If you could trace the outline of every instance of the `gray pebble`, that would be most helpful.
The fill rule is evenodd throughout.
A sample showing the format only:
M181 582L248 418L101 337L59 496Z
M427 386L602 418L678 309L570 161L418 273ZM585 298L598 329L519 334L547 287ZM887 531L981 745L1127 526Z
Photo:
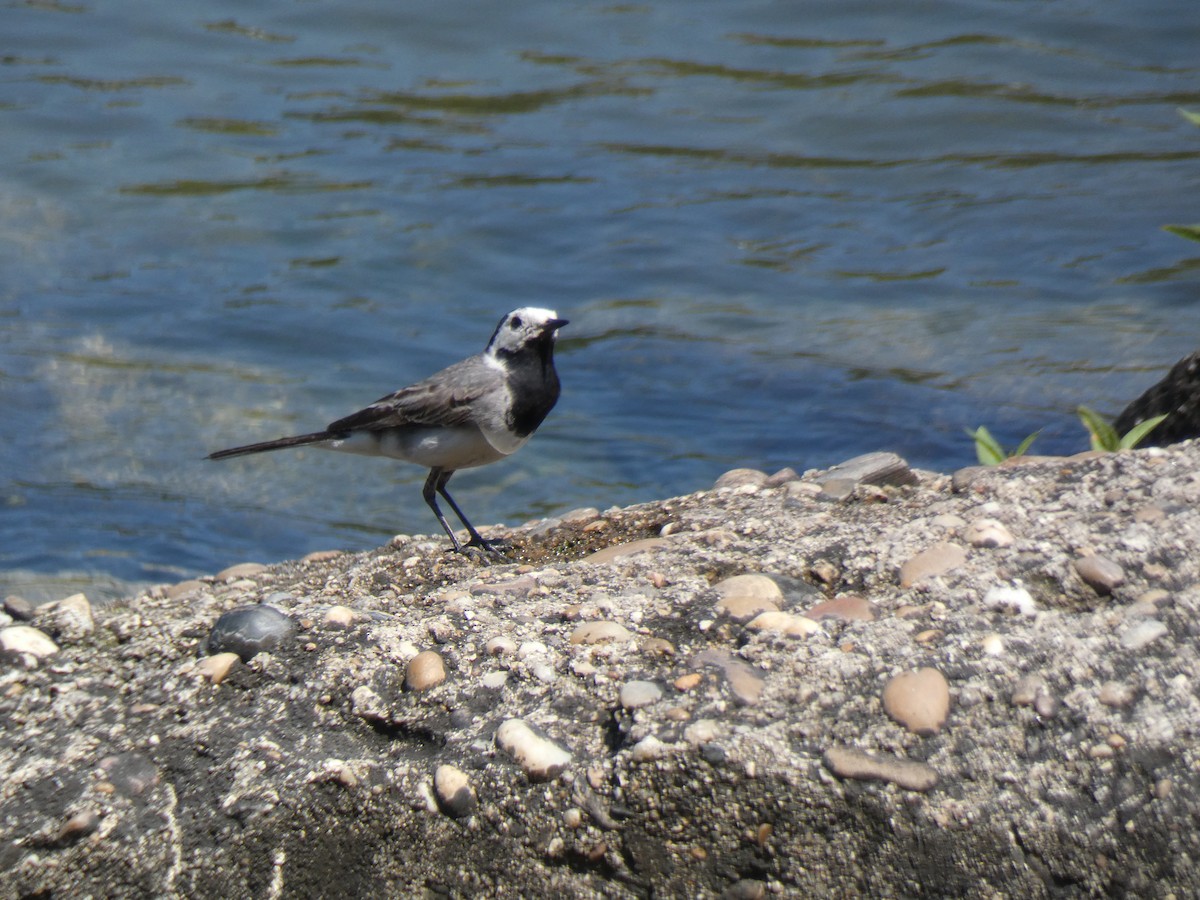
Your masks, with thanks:
M1098 556L1087 556L1076 560L1073 566L1081 579L1099 593L1104 595L1111 594L1113 590L1125 583L1125 574L1122 568L1114 562L1106 558Z
M629 681L621 687L619 698L621 706L627 709L635 709L652 704L662 698L663 690L659 685L652 681Z
M260 652L268 652L274 650L295 633L297 626L293 619L274 607L261 604L235 609L220 616L212 628L207 644L207 653L234 652L244 661L248 661Z
M22 597L11 595L4 599L4 611L15 620L20 621L31 621L34 617L36 608L32 602Z

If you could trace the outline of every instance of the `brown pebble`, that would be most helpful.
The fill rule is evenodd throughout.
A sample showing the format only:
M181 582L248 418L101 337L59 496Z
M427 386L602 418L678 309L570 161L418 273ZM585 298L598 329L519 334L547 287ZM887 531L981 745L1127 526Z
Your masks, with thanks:
M689 673L677 678L674 682L674 686L678 691L683 692L689 691L701 683L702 677L700 673Z
M912 732L918 734L934 734L940 730L948 715L950 703L949 686L944 676L936 669L927 667L915 671L902 673L892 678L885 687L883 693L883 706L888 715Z
M822 632L821 626L815 621L804 616L792 614L780 611L768 611L761 613L749 622L746 627L752 630L765 631L792 637L806 637L813 634Z
M647 538L626 543L614 545L601 549L583 558L582 562L593 564L603 564L636 554L656 549L665 545L669 542L664 538Z
M808 609L804 615L811 619L833 618L845 621L874 621L878 616L878 609L874 604L861 596L849 594L820 603Z
M750 485L757 487L763 486L768 480L767 474L761 471L747 468L739 468L728 471L720 476L714 485L714 489L735 488Z
M745 705L754 705L758 703L766 680L758 669L743 661L735 658L727 652L716 649L706 649L696 654L690 662L695 666L713 665L720 668L725 676L735 699Z
M476 809L478 804L475 792L467 775L455 766L443 764L436 769L434 777L434 787L440 807L451 817L461 818L471 815Z
M445 681L446 673L444 662L440 654L432 650L427 650L417 654L408 664L406 670L405 685L409 690L417 692L425 691Z
M265 571L268 567L258 563L248 562L230 566L216 574L216 580L222 582L250 578Z
M614 642L625 642L631 640L634 635L628 629L616 622L601 620L586 622L578 626L573 632L570 639L571 644L594 644Z
M916 634L914 640L919 643L933 643L938 641L945 637L945 632L940 629L926 629Z
M944 574L964 564L966 560L966 550L959 545L948 542L939 542L905 562L900 568L900 585L905 588L910 587L922 579Z
M869 753L848 747L834 746L824 751L823 760L828 768L841 777L862 780L881 780L893 783L905 789L924 792L932 789L938 782L938 773L927 764L890 755Z
M714 586L719 598L715 606L716 612L727 616L739 622L745 622L766 611L777 611L783 596L779 587L770 577L758 574L742 574L725 579Z
M1102 685L1099 692L1099 699L1102 704L1112 707L1126 707L1134 700L1135 692L1131 687L1123 683L1115 681L1109 681Z
M343 551L339 550L325 550L321 551L314 551L307 554L301 558L301 562L306 563L316 563L323 562L338 558L343 555Z
M641 643L640 648L641 652L648 655L669 656L675 655L675 647L671 642L665 639L656 637L645 638Z
M1114 589L1125 583L1125 571L1116 563L1106 558L1094 555L1082 557L1074 562L1074 569L1081 579L1100 594L1104 595L1111 594Z
M231 671L240 661L238 654L231 652L224 652L205 657L196 664L195 671L196 675L205 678L215 685L222 683Z
M1013 536L1007 527L996 519L988 518L979 518L969 524L964 534L964 538L974 547L989 548L1001 548L1010 546L1014 540Z

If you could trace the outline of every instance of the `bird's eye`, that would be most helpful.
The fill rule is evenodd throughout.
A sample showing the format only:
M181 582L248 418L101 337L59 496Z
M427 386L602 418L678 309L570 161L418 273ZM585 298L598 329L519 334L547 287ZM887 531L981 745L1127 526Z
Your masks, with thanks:
M510 327L514 330L521 328L523 323L520 317L513 317L510 322Z

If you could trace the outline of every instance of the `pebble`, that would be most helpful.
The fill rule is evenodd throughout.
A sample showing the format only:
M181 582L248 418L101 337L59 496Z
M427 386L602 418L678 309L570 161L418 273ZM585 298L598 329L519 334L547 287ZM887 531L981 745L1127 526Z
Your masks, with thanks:
M516 598L528 597L531 592L538 586L536 580L527 575L511 580L494 583L480 583L471 586L470 591L472 595L493 595L510 596Z
M45 604L37 610L37 621L46 623L52 633L56 634L60 639L68 642L80 639L93 631L95 626L91 605L84 594L78 593L64 599Z
M785 467L768 476L764 483L764 487L778 487L799 480L800 476L793 467Z
M0 650L8 653L31 656L35 659L43 659L59 652L59 647L48 635L33 626L23 625L13 625L0 630Z
M268 568L265 565L251 562L247 562L231 566L217 573L215 577L217 581L223 582L242 579L249 578L262 572Z
M36 609L35 605L30 601L22 597L11 595L5 598L4 603L4 611L15 620L20 621L31 621L34 617Z
M513 758L531 780L549 780L561 773L571 761L572 754L551 739L538 733L522 719L509 719L500 725L496 732L495 739L497 745Z
M478 805L477 797L466 773L454 766L444 763L436 769L434 776L434 787L439 805L447 814L454 818L464 818L474 813Z
M274 607L262 604L234 609L221 615L214 624L207 643L207 653L212 654L229 651L235 653L246 663L260 652L269 652L274 650L295 633L298 627L292 618Z
M329 628L340 629L348 629L352 627L357 617L357 615L353 609L343 605L336 605L330 607L326 612L324 618L324 625Z
M779 611L778 603L783 600L783 594L776 582L767 576L756 574L744 574L728 578L713 586L720 597L715 606L716 612L727 616L739 622L744 622L765 611Z
M735 468L724 473L715 482L714 489L737 488L749 485L756 487L764 486L768 479L767 473L758 470L747 468Z
M703 744L710 743L722 736L723 730L721 723L713 719L700 719L684 728L684 739L690 744L697 747Z
M834 466L826 472L823 480L842 479L857 483L872 485L904 485L918 483L918 478L904 459L895 453L887 452L873 452L858 456Z
M950 703L949 685L941 672L934 668L926 667L915 671L902 673L890 679L883 691L883 706L889 716L915 734L936 734L947 719Z
M581 560L586 563L599 564L609 563L621 558L648 551L667 545L668 540L661 538L646 538L622 544L613 545L594 552Z
M409 661L406 667L405 686L409 691L420 692L435 687L446 680L446 672L444 662L440 654L433 650L426 650L418 654Z
M841 478L831 478L821 483L818 498L827 502L840 502L848 500L852 497L857 483L853 479Z
M208 680L215 685L220 684L228 675L232 669L240 660L239 654L232 652L223 652L205 657L198 661L194 670L195 674Z
M663 697L663 689L653 681L636 680L625 683L621 688L619 694L619 702L623 708L631 710L651 705Z
M706 649L696 654L691 661L693 668L709 665L720 667L736 700L744 705L754 705L758 703L766 680L749 664L733 657L729 653L715 649Z
M669 754L670 747L654 735L648 735L636 743L631 750L631 756L635 762L647 762L662 758Z
M509 676L507 672L503 671L496 671L485 674L481 679L481 685L485 688L491 690L498 690L504 687L507 682Z
M939 542L905 562L900 568L900 586L906 588L912 586L920 580L944 574L964 564L966 560L966 550L959 545L949 542Z
M514 654L517 650L517 644L515 640L505 635L501 635L492 638L487 641L485 648L488 654L495 656L509 655Z
M1005 651L1005 643L1001 635L994 633L990 633L980 640L980 647L984 653L991 656L1001 656Z
M748 628L761 631L766 631L791 637L805 637L823 630L817 622L804 616L778 611L770 611L761 613L747 624Z
M368 685L360 685L352 691L350 698L352 714L365 720L378 722L388 720L388 714L387 705L379 694Z
M546 644L540 641L525 641L517 648L517 656L521 659L527 659L534 656L543 656L549 653L549 649Z
M1134 689L1128 685L1121 682L1110 681L1103 684L1100 689L1098 698L1101 703L1107 706L1119 708L1128 706L1133 702L1135 695Z
M823 755L824 764L833 772L841 777L859 780L880 780L893 783L905 789L922 792L932 789L938 782L938 773L927 764L890 755L870 753L847 747L834 746L828 748Z
M651 637L643 640L639 646L639 650L644 654L652 656L674 656L676 652L674 645L669 641L665 639L656 637Z
M1168 633L1168 628L1164 623L1156 619L1147 618L1131 626L1123 631L1120 638L1121 645L1125 648L1131 650L1137 650L1142 648Z
M702 676L698 673L693 672L681 676L676 679L673 686L680 692L686 692L698 686L702 680Z
M332 560L342 556L344 551L338 550L323 550L321 551L314 551L307 554L301 558L301 562L306 563L318 563Z
M633 639L633 633L619 623L605 620L598 620L583 623L574 630L570 639L571 644L595 644L613 642L625 642Z
M986 548L1001 548L1010 546L1014 540L1013 536L1007 527L996 519L988 518L981 518L973 521L966 529L964 536L968 543L975 547Z
M207 585L196 579L188 579L170 586L166 588L165 595L169 600L177 600L191 595L200 593L206 589Z
M1025 616L1030 617L1036 615L1037 609L1036 604L1031 594L1025 588L1018 586L999 585L991 588L987 591L983 598L984 605L992 608L1011 609Z
M1079 558L1073 564L1076 572L1081 579L1100 594L1107 595L1125 582L1125 574L1120 565L1104 557L1093 555Z
M868 600L858 595L846 595L814 605L803 613L808 618L814 620L825 618L832 618L844 621L874 621L878 616L878 608Z

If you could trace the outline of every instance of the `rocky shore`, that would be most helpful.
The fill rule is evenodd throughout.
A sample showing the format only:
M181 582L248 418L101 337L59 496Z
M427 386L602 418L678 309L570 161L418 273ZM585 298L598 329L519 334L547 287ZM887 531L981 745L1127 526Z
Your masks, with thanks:
M947 475L919 472L884 454L821 473L731 471L712 490L624 509L586 510L489 534L511 539L513 561L490 565L446 552L444 538L401 536L376 552L319 554L274 566L248 564L96 609L82 595L36 609L10 597L0 618L0 897L338 897L357 896L752 897L781 896L1187 897L1200 893L1200 615L1200 446L1193 442L1161 449L1038 460Z

